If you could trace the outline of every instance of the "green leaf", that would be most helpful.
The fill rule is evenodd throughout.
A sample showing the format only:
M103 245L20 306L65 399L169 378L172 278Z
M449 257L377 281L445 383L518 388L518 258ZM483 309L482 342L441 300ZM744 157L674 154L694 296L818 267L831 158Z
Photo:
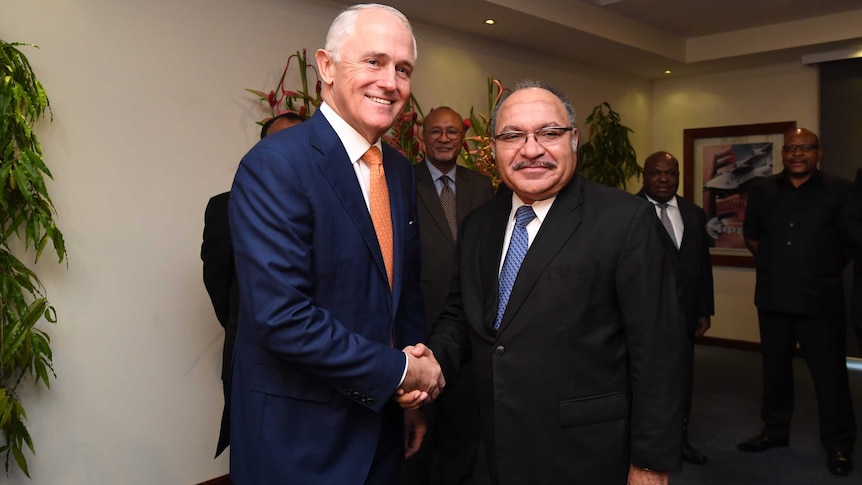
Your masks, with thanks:
M44 296L44 290L36 274L19 260L8 248L21 246L10 244L10 239L17 238L23 242L23 251L34 251L36 261L50 243L61 261L67 256L63 237L54 220L55 211L45 180L53 177L42 155L42 147L32 125L46 114L52 115L48 97L26 57L17 47L36 47L26 44L0 41L0 432L3 438L0 442L0 453L5 456L5 468L8 474L10 463L14 463L29 477L25 446L33 454L35 447L26 426L27 414L15 391L18 385L24 382L50 387L50 379L55 376L49 335L36 327L41 321L56 322L56 312Z

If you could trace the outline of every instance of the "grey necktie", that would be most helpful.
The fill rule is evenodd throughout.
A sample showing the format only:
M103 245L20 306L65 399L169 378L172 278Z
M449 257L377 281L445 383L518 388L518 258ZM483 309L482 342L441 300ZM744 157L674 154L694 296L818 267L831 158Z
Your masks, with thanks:
M449 184L450 178L446 175L442 175L439 180L442 182L443 186L440 193L440 201L452 235L453 239L457 240L458 235L458 231L456 213L456 206L455 195Z
M668 203L664 202L657 203L660 209L660 220L662 224L668 233L675 246L679 248L676 238L673 226L668 216L667 211Z

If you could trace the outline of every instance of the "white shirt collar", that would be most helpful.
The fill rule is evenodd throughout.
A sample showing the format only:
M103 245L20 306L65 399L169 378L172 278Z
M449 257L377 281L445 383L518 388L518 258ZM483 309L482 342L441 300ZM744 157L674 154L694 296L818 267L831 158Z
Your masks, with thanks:
M531 206L539 222L543 222L556 198L556 193L555 195L546 199L533 202ZM511 220L515 218L515 214L518 208L523 205L527 205L513 191L512 196L512 206L509 219Z
M454 185L457 166L456 164L451 170L445 174L441 171L429 161L428 161L426 157L426 164L429 170L432 180L436 182L443 175L447 175L450 179L450 180Z
M678 209L678 207L677 198L675 194L671 199L667 201L668 206L674 207ZM659 204L659 202L652 198L648 195L645 192L644 194L648 201L649 201L655 205Z
M351 163L357 163L371 145L365 138L342 118L330 107L323 101L319 109L336 133L347 153ZM373 145L377 146L382 151L382 145L379 138Z

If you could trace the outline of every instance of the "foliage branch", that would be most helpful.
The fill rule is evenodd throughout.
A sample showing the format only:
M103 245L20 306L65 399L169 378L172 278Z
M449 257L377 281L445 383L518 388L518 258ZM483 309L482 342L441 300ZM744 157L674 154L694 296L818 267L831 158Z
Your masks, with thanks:
M603 102L594 108L593 112L584 120L589 130L589 141L580 145L578 152L578 172L587 178L605 185L625 189L627 180L633 177L640 177L643 169L638 165L636 153L628 138L628 134L634 131L622 124L620 115L612 109L608 102Z
M42 148L33 129L35 122L51 111L45 90L37 79L27 58L17 47L31 44L9 43L0 40L0 427L3 439L0 451L5 457L5 472L9 473L10 458L29 477L24 447L35 453L33 442L26 426L27 415L18 393L19 386L27 381L50 388L50 377L56 377L53 367L49 335L35 326L43 319L56 323L56 312L46 298L44 288L36 274L16 257L10 247L11 241L23 241L23 251L33 250L35 263L49 244L53 247L60 263L65 259L66 251L62 234L54 222L55 209L47 191L45 177L53 178L42 157Z

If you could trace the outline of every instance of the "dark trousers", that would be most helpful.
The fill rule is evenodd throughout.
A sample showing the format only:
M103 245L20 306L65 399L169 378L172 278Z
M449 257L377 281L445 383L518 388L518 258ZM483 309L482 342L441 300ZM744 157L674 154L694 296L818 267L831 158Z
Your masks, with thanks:
M692 331L689 336L690 340L689 345L689 357L687 363L687 368L684 375L686 380L686 388L685 405L683 427L684 439L684 443L688 443L688 431L690 420L692 401L692 394L694 382L694 342L695 336Z
M849 386L845 356L846 324L843 314L825 317L811 317L775 312L759 311L763 372L763 396L761 413L765 424L764 433L768 437L781 438L788 437L794 402L793 358L797 341L801 347L815 386L820 427L821 443L827 451L836 451L852 452L856 434L856 426Z
M406 461L402 474L401 485L470 485L474 469L479 446L480 424L474 377L471 363L466 363L452 381L447 383L445 388L438 400L425 407L429 427L429 431L418 454Z

